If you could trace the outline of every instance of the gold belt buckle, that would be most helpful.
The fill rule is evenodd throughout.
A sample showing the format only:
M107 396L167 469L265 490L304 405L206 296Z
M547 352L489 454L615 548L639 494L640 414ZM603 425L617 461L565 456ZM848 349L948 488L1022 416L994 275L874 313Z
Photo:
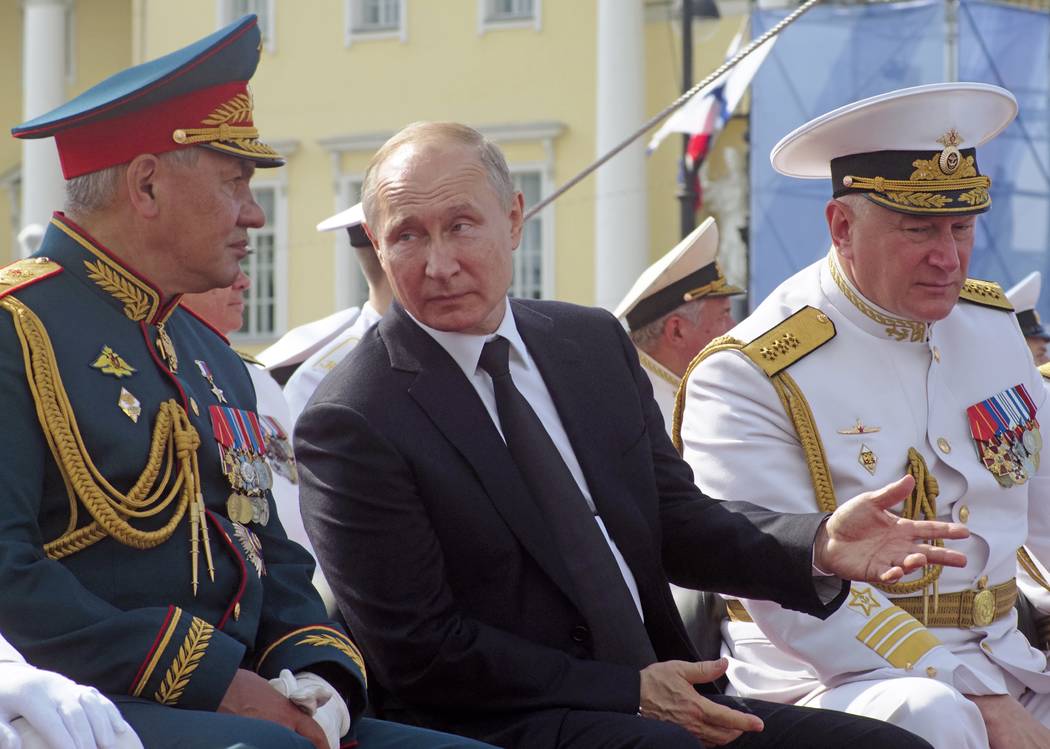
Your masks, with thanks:
M980 589L973 598L972 609L972 614L974 625L979 627L983 627L987 626L993 622L995 617L996 602L994 593L986 588L987 582L986 578L982 577L978 582L978 586Z

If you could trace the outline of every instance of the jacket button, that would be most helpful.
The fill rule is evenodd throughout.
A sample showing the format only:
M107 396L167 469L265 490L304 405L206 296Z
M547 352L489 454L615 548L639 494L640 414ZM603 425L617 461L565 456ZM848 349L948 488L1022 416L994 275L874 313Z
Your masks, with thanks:
M588 628L583 625L578 625L572 628L571 639L577 643L582 643L588 640L590 633Z

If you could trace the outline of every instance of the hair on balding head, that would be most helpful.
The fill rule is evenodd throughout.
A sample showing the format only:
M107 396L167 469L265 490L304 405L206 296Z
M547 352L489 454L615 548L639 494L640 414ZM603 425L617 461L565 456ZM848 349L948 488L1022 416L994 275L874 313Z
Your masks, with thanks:
M516 193L506 160L501 150L477 131L461 123L420 121L408 125L385 142L373 156L366 170L361 190L363 209L368 223L373 223L377 214L375 176L385 161L404 146L425 143L442 142L461 145L476 150L478 160L485 169L489 179L502 204L509 209Z

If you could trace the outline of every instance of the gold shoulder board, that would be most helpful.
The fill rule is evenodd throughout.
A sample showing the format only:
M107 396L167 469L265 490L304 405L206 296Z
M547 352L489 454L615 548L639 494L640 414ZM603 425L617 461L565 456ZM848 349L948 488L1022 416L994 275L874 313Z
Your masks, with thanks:
M46 277L59 273L63 269L59 264L45 257L25 258L0 268L0 298L19 288Z
M1039 366L1038 368L1044 379L1050 380L1050 361Z
M257 365L261 367L265 366L253 356L245 352L235 349L235 353L245 362L251 364Z
M813 307L805 306L777 325L743 347L742 351L771 378L832 339L836 333L834 325L824 313Z
M960 295L960 300L988 307L1010 311L1014 309L1002 288L998 283L976 279L967 279L962 288Z

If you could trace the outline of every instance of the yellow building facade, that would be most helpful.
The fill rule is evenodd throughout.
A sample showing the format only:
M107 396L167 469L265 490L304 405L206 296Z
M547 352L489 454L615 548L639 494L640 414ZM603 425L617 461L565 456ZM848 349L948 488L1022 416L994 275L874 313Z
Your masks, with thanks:
M256 351L292 327L361 301L366 291L344 236L316 233L316 222L356 201L363 172L373 151L401 126L416 120L457 120L476 127L501 145L530 206L596 159L598 0L179 0L69 0L71 47L77 63L67 91L70 96L122 67L166 54L247 12L258 12L266 43L254 81L255 119L263 138L288 156L286 168L259 171L253 184L270 221L255 237L251 271L255 284L240 345ZM531 221L518 254L514 293L590 304L595 302L595 179L592 175ZM673 137L646 160L644 184L626 187L647 205L648 247L624 247L622 251L656 258L676 243L680 230L676 177L681 138ZM672 16L672 2L644 3L644 116L660 110L679 94L681 72L680 25ZM0 74L0 111L9 126L21 121L21 4L8 0L0 6L0 51L5 63ZM17 188L21 146L13 138L0 140L0 260L17 258ZM734 15L730 3L723 3L723 19L698 21L694 27L695 75L698 79L718 65L743 20L744 2ZM718 144L742 149L743 120L733 120ZM713 154L710 177L720 178L721 154Z

